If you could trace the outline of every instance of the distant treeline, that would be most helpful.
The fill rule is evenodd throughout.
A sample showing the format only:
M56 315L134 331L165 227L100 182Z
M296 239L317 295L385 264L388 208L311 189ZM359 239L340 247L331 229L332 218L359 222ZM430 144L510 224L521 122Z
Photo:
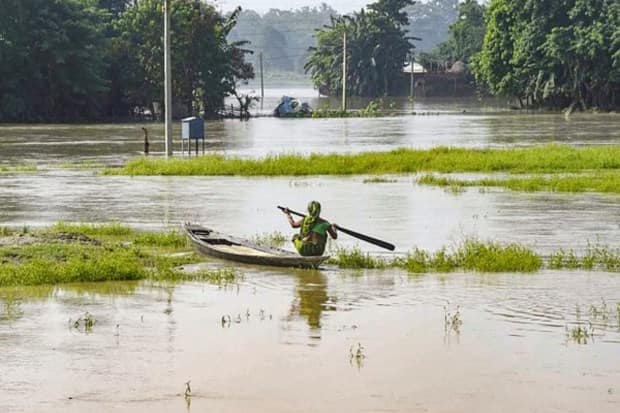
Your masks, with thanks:
M316 31L331 23L331 17L340 17L337 11L324 3L318 8L305 7L295 10L272 9L262 15L252 10L245 10L240 13L236 27L230 32L229 41L247 40L251 41L247 48L255 53L248 59L258 69L260 51L262 52L265 71L278 71L302 73L310 55L309 47L316 46ZM418 52L429 52L441 43L447 40L449 35L449 26L457 20L458 0L431 0L425 3L417 2L405 8L404 12L408 14L409 22L404 29L412 36L421 39L414 43Z
M0 16L0 121L70 121L127 118L145 109L153 113L157 102L163 101L163 25L162 0L2 0ZM176 116L203 113L207 116L215 114L223 104L224 97L236 94L235 85L237 81L253 77L253 67L245 61L244 43L228 42L227 36L236 23L237 13L224 17L211 5L199 0L170 0L172 20L172 56L174 111Z

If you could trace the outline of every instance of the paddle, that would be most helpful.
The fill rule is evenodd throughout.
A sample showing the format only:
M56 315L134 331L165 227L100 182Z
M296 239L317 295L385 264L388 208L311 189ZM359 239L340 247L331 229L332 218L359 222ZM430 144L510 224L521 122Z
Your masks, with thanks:
M336 224L335 226L338 230L351 236L367 242L392 251L396 248L394 245L385 241L377 239L373 237L353 231L349 229L344 228ZM305 217L306 215L289 209L281 206L277 206L280 210L284 211L288 210L291 214L296 215L300 217Z

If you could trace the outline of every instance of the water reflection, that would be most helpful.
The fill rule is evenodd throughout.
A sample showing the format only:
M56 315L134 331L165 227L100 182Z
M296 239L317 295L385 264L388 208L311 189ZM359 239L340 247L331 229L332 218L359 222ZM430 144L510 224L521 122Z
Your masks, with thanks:
M327 293L328 281L326 275L319 271L300 271L295 274L296 282L295 292L297 296L291 307L291 313L297 314L306 321L310 329L310 337L314 339L320 340L321 336L321 319L324 311L335 311L335 306L327 304L335 299L329 297Z

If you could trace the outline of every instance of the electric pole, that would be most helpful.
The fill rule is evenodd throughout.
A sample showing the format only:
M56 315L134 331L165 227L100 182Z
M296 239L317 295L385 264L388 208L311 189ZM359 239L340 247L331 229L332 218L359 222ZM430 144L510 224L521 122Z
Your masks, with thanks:
M171 68L170 45L170 5L169 0L164 0L164 80L165 88L164 92L165 98L164 106L165 116L165 147L166 157L173 156L172 124L172 92L171 83L172 79Z
M264 85L263 66L263 54L262 50L259 54L260 77L261 93L261 107L262 109L264 98Z
M410 97L411 101L413 99L414 89L414 58L412 53L410 56L410 66L411 70L410 79Z
M343 34L343 63L342 86L342 110L345 111L347 110L347 94L346 90L347 68L347 45L346 30Z

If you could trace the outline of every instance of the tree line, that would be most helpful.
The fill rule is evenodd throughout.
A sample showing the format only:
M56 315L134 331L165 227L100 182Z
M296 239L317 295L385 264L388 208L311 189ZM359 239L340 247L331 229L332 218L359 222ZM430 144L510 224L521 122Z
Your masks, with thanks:
M522 105L564 108L616 108L620 106L620 1L614 0L491 0L486 13L486 31L481 51L474 57L472 67L478 82L492 93L516 98Z
M488 7L474 0L466 0L457 6L455 22L450 25L447 39L432 51L417 54L416 58L427 66L435 60L451 64L459 60L467 65L481 92L516 99L522 106L579 109L597 108L612 109L620 106L620 2L614 0L491 0ZM330 24L317 32L317 45L311 49L312 53L306 66L316 86L338 95L342 88L343 33L349 38L347 82L348 94L365 96L375 96L395 94L404 65L419 39L413 37L407 10L411 10L414 2L406 0L379 0L347 16L332 17Z
M154 111L157 102L163 102L163 17L162 0L3 0L3 10L0 16L0 121L62 121L95 120L130 117L138 110L144 108ZM254 77L253 66L245 61L247 52L244 41L228 41L227 36L236 24L239 11L223 17L213 6L199 0L170 0L171 6L173 91L175 116L201 113L211 117L221 108L225 97L236 94L236 82Z

